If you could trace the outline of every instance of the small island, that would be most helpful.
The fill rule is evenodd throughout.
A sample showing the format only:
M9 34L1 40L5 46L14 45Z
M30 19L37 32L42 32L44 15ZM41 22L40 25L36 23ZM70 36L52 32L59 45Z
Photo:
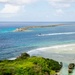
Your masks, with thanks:
M22 53L21 55L14 60L0 60L0 75L58 75L60 70L61 70L61 66L62 67L60 63L54 60L46 58L41 57L31 56L30 55L26 53Z
M27 26L22 28L18 28L12 32L22 32L30 29L37 28L44 28L51 27L60 26L64 24L55 24L57 25L52 25L40 26Z

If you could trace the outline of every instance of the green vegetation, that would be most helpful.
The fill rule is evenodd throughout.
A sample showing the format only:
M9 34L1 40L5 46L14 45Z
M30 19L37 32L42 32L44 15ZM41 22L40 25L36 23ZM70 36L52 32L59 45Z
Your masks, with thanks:
M60 71L61 67L61 66L58 62L51 59L47 59L42 57L38 57L34 56L30 57L27 53L22 53L24 54L20 54L22 55L20 56L15 60L1 60L0 63L0 75L52 75L56 73L58 71Z

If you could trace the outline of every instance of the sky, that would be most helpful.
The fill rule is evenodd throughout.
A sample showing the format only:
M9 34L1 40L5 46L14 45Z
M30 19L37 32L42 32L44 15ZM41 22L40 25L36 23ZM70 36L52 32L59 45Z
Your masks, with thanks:
M49 22L58 21L62 22L60 21L75 21L75 0L0 0L0 21L18 21L33 22L39 22L43 21L41 22L46 21L44 22L48 21Z

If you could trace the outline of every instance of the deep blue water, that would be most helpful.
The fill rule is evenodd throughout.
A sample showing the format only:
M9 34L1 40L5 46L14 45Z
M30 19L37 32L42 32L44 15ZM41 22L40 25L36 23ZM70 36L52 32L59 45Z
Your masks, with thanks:
M49 23L45 22L40 23L36 22L35 23L31 22L33 23L0 23L0 59L7 59L16 57L21 54L21 53L26 52L33 50L35 50L39 48L48 47L56 45L59 45L71 43L75 43L75 22L68 23L68 22L51 23L47 22ZM17 28L22 27L24 27L30 25L30 26L33 25L49 25L51 24L66 24L64 25L55 27L43 28L38 28L30 29L30 31L22 32L11 32ZM40 34L42 35L39 35Z

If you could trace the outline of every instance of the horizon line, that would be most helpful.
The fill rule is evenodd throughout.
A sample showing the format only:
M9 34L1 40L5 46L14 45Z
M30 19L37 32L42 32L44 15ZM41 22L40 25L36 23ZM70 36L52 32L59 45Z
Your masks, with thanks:
M6 23L11 22L15 23L20 22L27 22L28 24L28 22L32 23L35 22L33 23L40 22L38 23L43 22L75 22L75 21L0 21L0 23L4 22L8 22Z

